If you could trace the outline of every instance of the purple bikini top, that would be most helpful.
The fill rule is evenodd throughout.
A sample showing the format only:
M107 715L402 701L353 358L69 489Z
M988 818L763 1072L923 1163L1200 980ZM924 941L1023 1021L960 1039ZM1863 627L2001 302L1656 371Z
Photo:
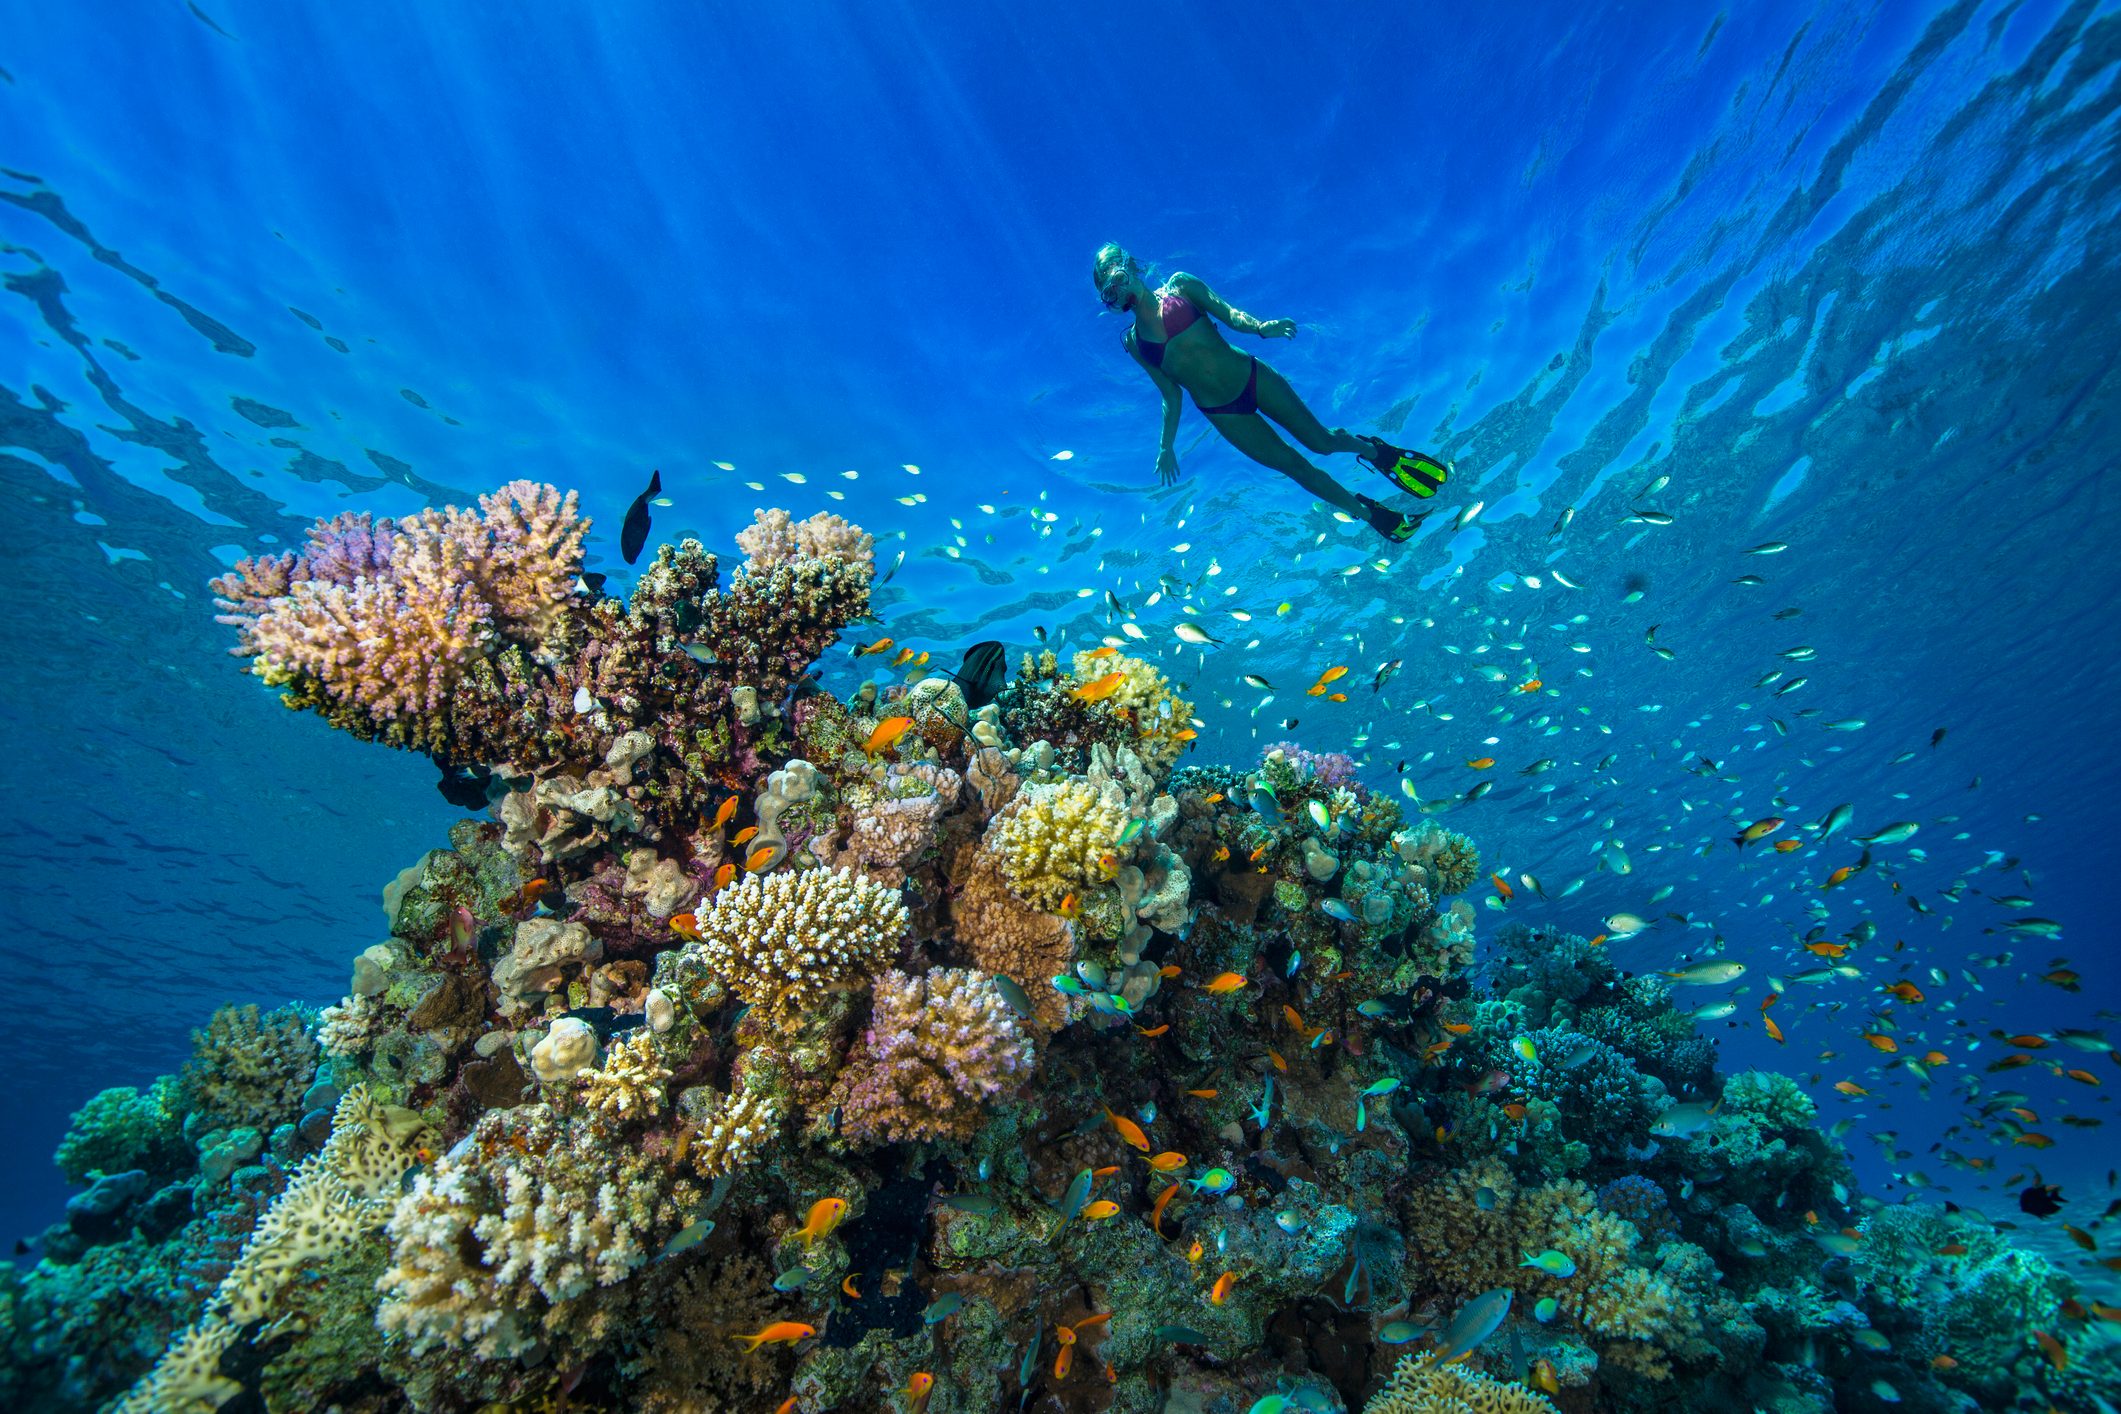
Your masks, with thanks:
M1143 360L1154 367L1160 367L1166 344L1198 319L1199 313L1189 300L1178 294L1166 292L1159 297L1160 315L1166 329L1165 340L1152 341L1136 333L1136 347Z

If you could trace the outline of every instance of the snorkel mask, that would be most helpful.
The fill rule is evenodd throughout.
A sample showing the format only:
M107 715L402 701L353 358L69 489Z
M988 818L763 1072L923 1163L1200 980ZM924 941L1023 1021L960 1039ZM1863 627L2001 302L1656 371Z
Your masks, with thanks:
M1134 307L1137 298L1132 292L1125 290L1126 271L1124 266L1111 271L1099 285L1099 295L1106 308L1114 312L1130 312Z

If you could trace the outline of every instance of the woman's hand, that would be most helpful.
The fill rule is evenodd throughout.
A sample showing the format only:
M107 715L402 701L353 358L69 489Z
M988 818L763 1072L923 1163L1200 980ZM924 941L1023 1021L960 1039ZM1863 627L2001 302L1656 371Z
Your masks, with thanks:
M1174 485L1180 476L1180 466L1174 450L1167 448L1159 452L1156 464L1156 474L1160 485L1168 486Z
M1297 331L1297 325L1293 320L1285 319L1259 321L1257 331L1260 338L1294 338Z

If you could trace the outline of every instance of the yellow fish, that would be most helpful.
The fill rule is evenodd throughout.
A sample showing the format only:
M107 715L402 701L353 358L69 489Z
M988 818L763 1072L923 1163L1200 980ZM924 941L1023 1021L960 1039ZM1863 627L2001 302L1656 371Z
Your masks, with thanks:
M1076 700L1088 703L1100 702L1112 696L1126 681L1127 674L1121 670L1097 678L1074 689L1071 694Z
M1111 1200L1098 1200L1087 1205L1081 1212L1081 1217L1087 1221L1097 1221L1107 1219L1117 1214L1120 1210L1119 1204Z
M906 716L892 716L884 719L866 739L863 749L867 754L874 755L891 747L913 724L913 718Z
M846 1200L835 1197L818 1200L808 1211L805 1223L794 1235L808 1244L829 1235L844 1218L849 1206Z

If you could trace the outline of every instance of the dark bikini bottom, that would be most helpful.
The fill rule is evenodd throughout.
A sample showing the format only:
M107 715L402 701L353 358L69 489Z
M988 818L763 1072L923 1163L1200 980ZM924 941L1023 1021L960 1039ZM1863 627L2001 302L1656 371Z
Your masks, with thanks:
M1256 356L1249 359L1250 366L1247 383L1238 397L1226 403L1212 407L1201 405L1196 396L1195 405L1205 414L1214 415L1221 414L1244 415L1257 411L1258 403L1256 395L1258 360Z

